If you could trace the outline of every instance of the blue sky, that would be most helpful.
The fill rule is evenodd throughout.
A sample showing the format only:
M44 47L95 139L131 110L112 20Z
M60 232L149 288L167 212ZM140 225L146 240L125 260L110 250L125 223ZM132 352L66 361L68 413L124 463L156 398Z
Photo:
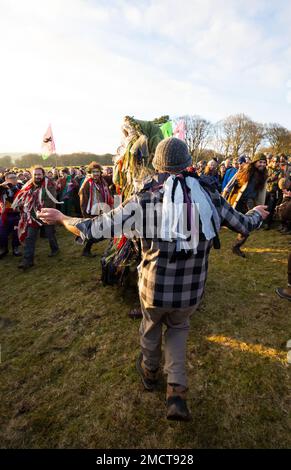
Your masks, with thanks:
M287 0L272 1L266 0L138 0L103 1L99 0L0 0L0 48L1 58L0 91L0 152L16 151L40 151L40 141L48 125L52 124L58 152L85 151L114 153L119 143L122 117L127 114L143 119L150 119L168 113L173 117L184 114L198 114L215 122L231 114L242 112L261 122L278 122L291 129L291 2Z

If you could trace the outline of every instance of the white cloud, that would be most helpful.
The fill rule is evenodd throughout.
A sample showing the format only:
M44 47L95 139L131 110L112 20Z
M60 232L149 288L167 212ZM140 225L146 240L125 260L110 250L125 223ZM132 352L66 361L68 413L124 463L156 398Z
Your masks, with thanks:
M140 10L138 8L128 4L123 4L122 7L123 12L127 21L134 27L139 27L142 23L142 14Z
M210 119L219 119L234 112L245 112L257 119L264 119L269 106L275 114L276 120L287 119L286 82L291 75L290 64L291 39L287 29L269 35L267 25L257 19L272 2L260 1L185 0L180 2L169 0L143 1L90 2L79 0L0 0L0 47L2 71L0 78L0 104L1 151L38 151L41 138L49 122L53 125L58 151L88 150L99 152L114 151L119 144L121 119L127 113L142 119L148 119L167 113L174 115L189 113L201 114ZM284 103L274 101L281 98L279 90L283 90ZM284 18L280 10L278 29Z

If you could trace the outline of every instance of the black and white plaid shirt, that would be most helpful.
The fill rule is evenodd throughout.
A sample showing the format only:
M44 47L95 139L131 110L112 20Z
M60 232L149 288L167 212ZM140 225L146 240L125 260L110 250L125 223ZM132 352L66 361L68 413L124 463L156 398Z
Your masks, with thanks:
M197 253L186 256L182 256L176 252L176 242L167 242L154 236L150 238L141 236L141 249L142 259L138 268L139 278L139 293L145 307L182 308L198 305L204 292L208 269L208 258L210 250L213 245L213 240L207 240L201 231ZM103 216L90 219L80 219L75 225L79 229L82 240L94 239L99 241L105 238L102 234L105 230L113 236L120 235L132 215L132 202L138 205L141 211L144 223L146 219L146 208L148 203L155 204L163 199L162 185L168 175L159 174L150 179L136 195L123 205ZM220 226L226 226L238 233L247 234L260 226L262 219L258 211L252 210L244 215L232 208L216 189L200 179L201 186L208 194L217 212ZM157 223L156 217L152 225ZM139 230L135 227L136 233Z

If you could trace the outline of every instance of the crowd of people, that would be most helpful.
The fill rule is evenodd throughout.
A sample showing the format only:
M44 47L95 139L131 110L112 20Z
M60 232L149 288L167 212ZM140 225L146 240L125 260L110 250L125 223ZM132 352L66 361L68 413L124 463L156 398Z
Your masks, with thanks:
M103 170L102 166L93 161L87 168L81 167L63 168L60 172L56 167L46 171L43 167L36 167L31 170L20 171L16 168L6 169L0 173L0 260L9 254L9 239L11 234L12 254L23 259L18 267L24 271L33 266L35 249L38 232L40 232L40 236L48 239L51 248L50 257L56 256L59 252L59 248L56 236L55 228L41 223L35 214L43 207L59 207L62 212L67 215L75 215L79 217L91 217L99 214L99 203L105 202L111 205L113 204L111 195L114 191L114 186L112 182L112 168L108 167ZM91 251L92 244L88 242L83 251L83 256L92 256ZM23 243L23 253L18 249Z
M233 254L244 257L246 253L240 249L248 237L250 232L261 227L267 230L273 228L275 216L282 222L279 229L283 235L291 235L291 158L284 155L277 156L258 153L251 159L243 154L238 158L227 158L221 162L215 158L207 162L201 161L194 165L184 141L171 136L158 143L152 163L154 171L128 200L123 201L123 207L112 210L115 191L114 180L111 167L104 169L94 161L86 168L65 168L59 173L56 168L46 171L41 167L34 168L31 172L8 169L0 175L0 258L7 256L9 249L8 238L12 237L12 252L14 256L21 256L19 245L23 244L22 260L19 266L24 271L33 266L36 241L39 230L48 239L51 250L50 257L60 253L54 225L61 224L84 242L83 256L92 256L90 247L104 237L100 234L107 228L111 234L119 223L121 227L130 219L131 211L122 210L134 201L140 208L145 219L148 204L162 202L161 218L166 228L165 235L162 239L153 234L151 239L144 235L140 236L141 252L138 281L142 320L140 330L141 353L138 357L136 367L145 389L151 391L155 389L158 381L161 356L162 325L166 324L165 345L165 371L168 377L166 401L168 419L188 421L191 416L186 404L187 381L185 364L186 344L191 316L198 306L203 295L207 276L208 258L210 247L219 248L219 228L224 225L239 234L232 248ZM199 204L199 238L193 240L184 233L168 207L169 202L182 201L189 208L192 203ZM277 294L291 301L291 252L288 259L288 286L277 290ZM153 231L156 235L157 216L153 220ZM110 212L104 216L104 203ZM191 212L188 221L191 229ZM120 217L112 217L118 214L121 209Z
M263 225L264 230L269 230L273 225L274 217L277 211L281 224L278 230L285 235L291 234L291 207L288 203L291 195L291 158L283 154L277 155L259 153L251 159L244 155L234 159L227 158L226 160L220 163L215 159L208 162L204 161L198 163L195 169L199 175L203 175L213 183L217 189L230 204L240 212L245 213L259 203L268 205L269 216ZM240 249L248 237L239 234L236 242L233 247L233 253L245 258L245 253Z
M54 227L48 227L36 218L36 211L43 207L57 207L66 215L80 217L93 217L100 214L100 203L106 203L109 207L113 207L113 197L116 191L113 181L113 167L104 168L95 161L87 166L64 168L60 170L55 167L45 170L41 167L36 167L31 170L7 169L0 172L0 260L9 253L9 238L11 234L12 255L23 258L18 267L24 271L33 266L36 241L38 232L40 236L48 239L51 249L50 258L59 254L59 248ZM274 219L280 220L279 231L284 235L291 235L291 157L283 154L277 155L259 153L251 159L245 155L235 158L229 157L220 162L216 157L208 161L202 160L190 165L187 169L190 173L194 173L215 187L230 204L240 212L244 214L259 204L267 204L269 215L263 224L263 229L270 230L274 225ZM249 235L239 234L232 248L234 254L245 258L245 252L241 250ZM83 256L92 257L92 241L87 241L82 252ZM23 255L19 249L23 243Z

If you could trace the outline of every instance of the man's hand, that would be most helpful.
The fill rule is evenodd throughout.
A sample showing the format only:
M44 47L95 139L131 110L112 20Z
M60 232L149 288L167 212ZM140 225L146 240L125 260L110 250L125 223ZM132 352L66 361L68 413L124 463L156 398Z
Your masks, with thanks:
M50 225L61 224L69 231L75 235L80 237L80 232L75 226L81 219L69 217L65 215L57 209L49 208L43 208L41 211L37 212L37 216L40 220L46 224Z
M42 208L41 211L37 212L37 216L40 220L46 224L51 225L57 224L61 224L63 223L65 218L66 218L63 213L56 209L50 208Z
M268 217L270 213L266 210L269 207L265 205L259 205L253 208L255 209L252 210L255 210L260 213L260 216L261 214L263 220L264 220Z

